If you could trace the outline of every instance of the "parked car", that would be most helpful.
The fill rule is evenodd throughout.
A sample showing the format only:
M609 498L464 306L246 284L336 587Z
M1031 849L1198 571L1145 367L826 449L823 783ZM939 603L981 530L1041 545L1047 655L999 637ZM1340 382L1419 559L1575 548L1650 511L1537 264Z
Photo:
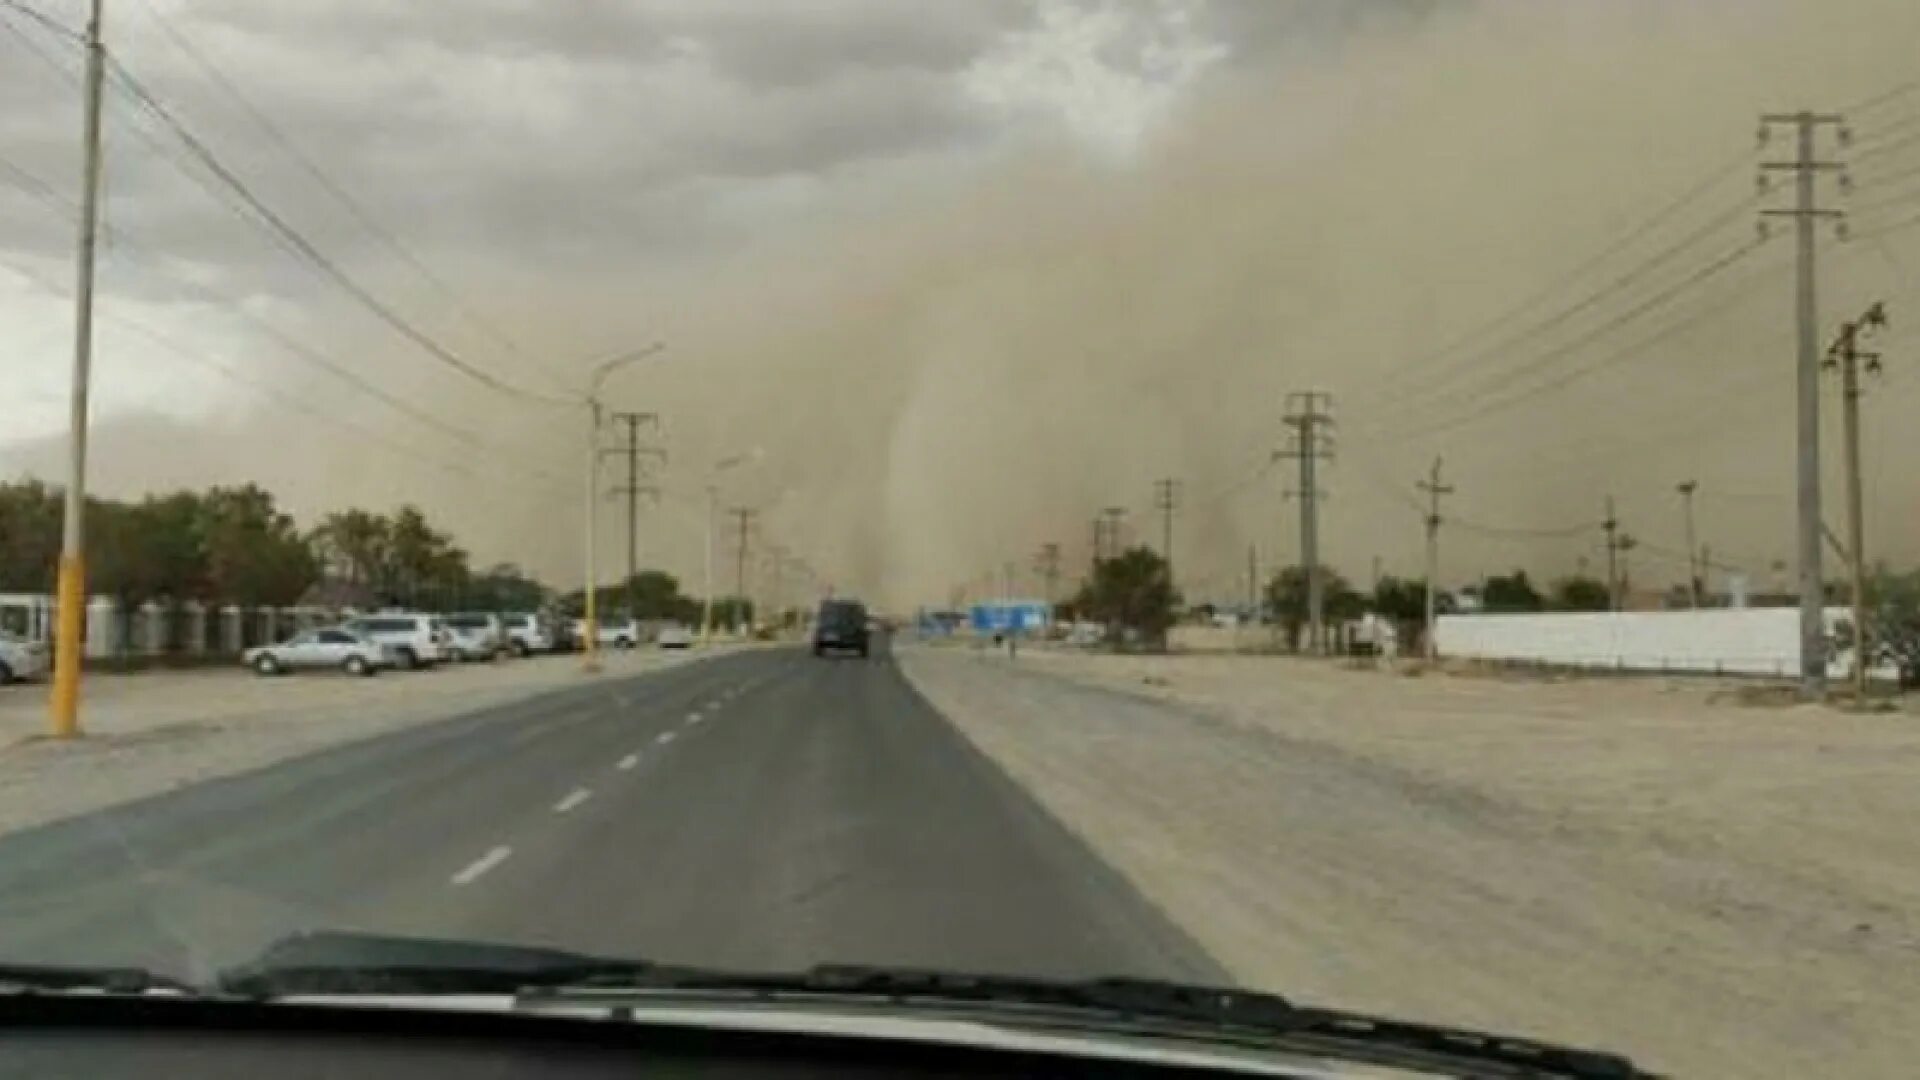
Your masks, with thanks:
M655 639L661 649L690 649L695 643L694 633L689 629L679 625L671 625L660 628Z
M546 616L528 613L511 613L501 617L507 638L508 647L518 656L525 657L534 653L546 653L560 650L556 628Z
M508 640L504 624L499 616L488 613L457 613L446 616L444 620L450 633L450 652L455 659L466 661L492 661L508 649Z
M390 648L342 627L329 627L303 631L278 644L247 649L242 654L243 662L261 676L270 676L301 669L335 669L359 676L373 676L380 668L393 666L395 654Z
M596 637L598 645L603 648L631 649L637 645L640 639L639 627L632 619L611 619L598 621ZM571 625L571 632L575 642L583 642L585 638L584 619L574 619Z
M345 629L393 649L399 667L414 669L431 666L448 658L451 638L448 628L440 617L416 613L381 613L357 618L347 623Z
M47 646L43 643L26 639L6 631L0 631L0 686L18 680L27 680L39 678L48 670L50 654Z

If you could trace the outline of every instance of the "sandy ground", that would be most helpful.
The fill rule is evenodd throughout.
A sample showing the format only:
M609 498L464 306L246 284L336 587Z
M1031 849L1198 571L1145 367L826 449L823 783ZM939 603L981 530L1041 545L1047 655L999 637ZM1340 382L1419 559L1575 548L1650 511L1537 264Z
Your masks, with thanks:
M1700 684L1604 680L1545 683L1432 674L1416 678L1261 656L1134 658L1027 652L1018 659L922 648L902 650L907 672L928 698L1246 983L1318 1002L1619 1049L1645 1065L1684 1076L1834 1075L1914 1076L1920 1064L1920 725L1912 715L1847 715L1816 707L1760 708L1711 703Z
M542 656L487 664L445 665L424 672L384 672L371 680L324 672L264 679L237 668L87 676L83 691L84 738L70 742L46 740L48 690L45 682L0 688L0 831L18 829L264 765L316 749L522 699L540 692L580 684L577 656ZM697 655L716 655L737 646L717 645L701 654L644 649L604 652L606 677L614 678L683 663Z

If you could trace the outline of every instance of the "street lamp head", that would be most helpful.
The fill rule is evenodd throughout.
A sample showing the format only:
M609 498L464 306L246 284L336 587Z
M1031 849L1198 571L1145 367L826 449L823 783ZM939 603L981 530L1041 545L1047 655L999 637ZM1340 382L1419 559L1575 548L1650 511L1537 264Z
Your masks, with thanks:
M596 397L603 382L618 367L649 357L663 351L666 347L663 342L655 342L648 345L616 354L601 361L594 367L589 382L588 399Z

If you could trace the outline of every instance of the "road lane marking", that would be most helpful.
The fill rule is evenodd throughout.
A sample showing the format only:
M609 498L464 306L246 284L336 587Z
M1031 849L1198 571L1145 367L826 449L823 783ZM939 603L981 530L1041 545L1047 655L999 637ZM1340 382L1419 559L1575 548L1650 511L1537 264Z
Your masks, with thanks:
M571 811L581 805L591 797L591 790L584 788L577 788L553 806L554 812L563 814Z
M537 724L522 729L511 740L513 744L517 745L529 742L546 734L548 730L548 725L542 724Z
M618 769L625 771L630 770L637 766L640 759L638 753L628 755L620 760L617 765Z
M676 734L672 731L666 731L659 734L656 738L656 742L663 745L669 743L674 740Z
M688 714L685 721L689 725L699 724L702 720L702 714L696 711Z
M451 877L450 882L456 886L464 886L470 884L511 856L511 848L504 846L499 846L493 848L484 855Z
M724 702L720 699L716 699L708 702L706 708L710 711L718 710Z

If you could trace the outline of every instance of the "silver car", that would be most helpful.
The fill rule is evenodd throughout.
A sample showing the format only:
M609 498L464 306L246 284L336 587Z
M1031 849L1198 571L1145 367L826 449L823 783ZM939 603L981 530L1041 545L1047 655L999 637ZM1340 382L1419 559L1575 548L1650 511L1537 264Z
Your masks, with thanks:
M380 668L392 666L395 658L387 647L340 627L331 627L303 631L279 644L248 649L243 654L243 662L261 676L269 676L300 669L333 669L359 676L373 676Z
M42 676L49 667L49 650L44 643L28 640L0 629L0 686L16 680L30 680Z

